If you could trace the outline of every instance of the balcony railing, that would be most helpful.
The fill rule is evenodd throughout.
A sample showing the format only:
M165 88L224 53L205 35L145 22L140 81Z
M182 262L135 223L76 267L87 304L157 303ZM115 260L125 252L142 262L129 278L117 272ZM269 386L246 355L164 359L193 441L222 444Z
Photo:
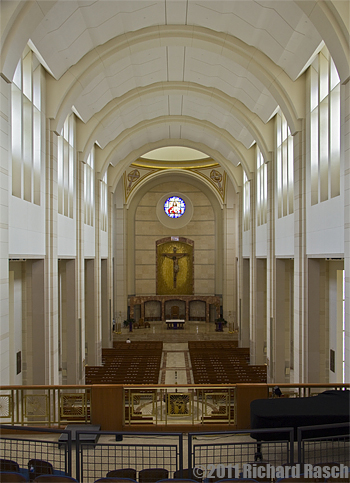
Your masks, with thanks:
M19 426L32 426L61 427L72 423L99 424L104 430L116 430L139 425L158 426L184 425L188 426L225 424L241 429L248 428L250 421L250 402L255 399L275 397L275 384L237 384L233 385L127 385L35 386L0 386L0 424L7 424ZM278 384L283 397L306 397L313 396L328 389L350 389L350 384Z
M91 386L2 386L0 389L0 420L1 424L8 424L26 426L41 425L50 427L53 426L62 426L71 423L90 423L91 395Z

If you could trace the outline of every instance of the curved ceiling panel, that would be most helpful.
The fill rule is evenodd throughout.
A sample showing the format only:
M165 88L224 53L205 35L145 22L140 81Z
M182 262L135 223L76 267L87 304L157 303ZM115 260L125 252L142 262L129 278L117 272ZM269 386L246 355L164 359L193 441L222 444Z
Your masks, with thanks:
M225 57L219 56L215 53L188 47L179 47L165 46L158 48L151 48L146 51L137 52L130 55L126 55L115 63L109 65L95 77L90 82L75 101L74 105L85 122L89 120L92 115L100 110L113 99L122 96L130 90L158 82L166 82L181 81L190 82L210 88L216 88L231 97L239 99L248 109L257 114L265 123L270 117L278 105L270 93L256 77L243 67Z
M165 117L139 124L130 129L123 131L124 132L113 140L106 148L98 159L97 171L103 173L109 164L115 166L124 160L133 152L137 153L132 161L140 155L139 150L143 146L146 153L149 145L151 150L153 144L162 141L162 146L174 144L174 140L183 140L183 145L187 145L187 140L190 140L194 145L203 146L207 146L212 150L220 153L224 158L232 163L236 166L241 162L243 163L253 157L244 146L234 140L228 133L221 130L207 122L198 121L194 119L184 118L173 118L169 119Z
M117 108L109 114L107 118L100 121L99 129L94 133L94 137L100 146L103 148L117 136L121 134L124 130L142 122L162 116L185 116L185 118L192 118L204 121L208 120L221 129L225 130L238 141L248 148L254 143L254 138L236 117L222 106L209 101L209 99L197 98L192 95L175 95L169 96L161 94L146 98L140 98L131 103L129 103L121 108ZM181 128L181 123L177 130L180 134Z
M155 25L199 25L237 37L249 45L254 46L263 51L293 79L298 75L322 39L307 16L293 1L233 1L218 2L214 0L160 0L150 1L144 0L122 1L106 0L102 2L70 0L62 9L62 2L57 2L32 35L32 39L41 53L46 58L53 73L58 78L88 52L118 35ZM51 50L51 45L60 45L60 49Z

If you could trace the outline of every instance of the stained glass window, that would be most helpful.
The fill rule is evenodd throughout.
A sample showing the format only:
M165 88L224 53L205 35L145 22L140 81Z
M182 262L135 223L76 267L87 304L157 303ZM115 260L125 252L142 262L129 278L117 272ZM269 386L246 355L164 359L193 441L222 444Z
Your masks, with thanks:
M181 217L184 213L186 209L186 205L184 201L184 200L179 197L175 196L171 196L173 197L168 198L165 203L164 206L164 210L167 215L171 218L177 218Z

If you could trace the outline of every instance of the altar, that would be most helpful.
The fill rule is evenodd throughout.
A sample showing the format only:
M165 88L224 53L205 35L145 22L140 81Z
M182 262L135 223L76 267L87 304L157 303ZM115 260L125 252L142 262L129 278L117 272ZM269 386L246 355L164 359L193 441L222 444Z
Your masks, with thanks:
M181 319L166 319L167 329L174 329L174 330L178 329L182 329L184 328L185 320Z
M142 318L146 321L164 321L178 319L187 322L192 320L210 322L214 322L220 315L220 296L172 295L136 296L129 297L130 317L136 320Z

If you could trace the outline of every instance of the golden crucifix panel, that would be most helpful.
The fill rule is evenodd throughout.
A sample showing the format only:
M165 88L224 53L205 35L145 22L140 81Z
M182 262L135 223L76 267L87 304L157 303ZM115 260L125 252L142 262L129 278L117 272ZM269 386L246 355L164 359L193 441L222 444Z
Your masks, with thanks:
M162 244L162 240L157 242L157 295L193 295L193 241L192 244L181 241L181 238L172 237L172 239L166 238Z

